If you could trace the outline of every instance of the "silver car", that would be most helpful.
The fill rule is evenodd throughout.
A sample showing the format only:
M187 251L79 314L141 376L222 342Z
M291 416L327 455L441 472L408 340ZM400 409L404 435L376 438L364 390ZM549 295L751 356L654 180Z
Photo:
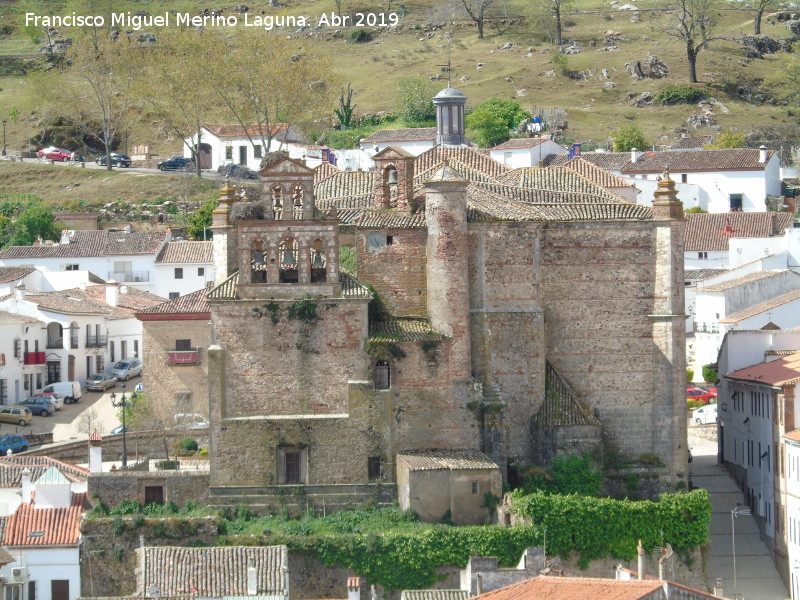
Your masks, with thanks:
M137 358L126 358L115 363L110 373L119 381L127 381L129 378L141 375L143 366L141 360Z
M105 391L109 388L116 386L117 380L113 375L106 373L98 373L87 378L86 385L86 390Z

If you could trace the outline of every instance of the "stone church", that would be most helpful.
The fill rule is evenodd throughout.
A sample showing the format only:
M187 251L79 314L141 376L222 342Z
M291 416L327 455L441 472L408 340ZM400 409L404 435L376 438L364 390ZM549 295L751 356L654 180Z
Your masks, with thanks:
M597 459L613 457L613 464L649 463L654 491L683 489L687 475L683 290L683 212L666 173L652 208L633 204L605 189L600 181L567 167L511 170L471 147L464 136L464 95L450 87L436 96L438 145L417 157L392 146L375 155L375 172L339 172L327 167L312 170L280 153L267 154L261 166L261 200L250 201L226 185L213 218L217 284L206 296L212 320L212 343L208 355L211 480L213 502L336 507L355 502L397 500L433 521L449 510L456 524L486 520L485 494L501 495L501 481L513 463L547 464L555 456L589 451Z

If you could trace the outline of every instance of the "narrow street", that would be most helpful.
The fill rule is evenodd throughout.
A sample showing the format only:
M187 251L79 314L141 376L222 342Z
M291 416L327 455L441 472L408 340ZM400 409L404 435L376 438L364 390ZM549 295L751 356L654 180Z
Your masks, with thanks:
M756 522L752 516L740 515L734 518L736 535L732 535L732 511L738 503L744 503L744 497L734 481L723 467L717 465L717 443L690 436L689 441L694 458L690 466L694 487L708 489L712 504L711 537L710 551L706 557L705 570L711 584L718 578L723 578L724 598L750 600L786 600L789 595L780 578L766 544L761 540ZM734 576L734 541L736 571Z

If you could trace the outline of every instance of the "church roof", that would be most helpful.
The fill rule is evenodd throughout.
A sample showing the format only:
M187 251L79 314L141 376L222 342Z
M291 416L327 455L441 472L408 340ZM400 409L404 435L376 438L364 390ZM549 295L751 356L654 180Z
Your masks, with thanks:
M467 600L470 594L467 591L458 589L432 589L428 590L402 590L400 600Z
M238 286L239 273L238 271L209 291L205 296L207 300L238 300L237 286ZM342 297L349 298L357 298L372 299L372 293L367 287L362 284L353 276L343 271L339 272L339 280L342 285Z
M378 130L360 142L363 144L368 144L394 142L421 141L432 141L436 139L436 127L426 127L424 128L409 128L387 129Z

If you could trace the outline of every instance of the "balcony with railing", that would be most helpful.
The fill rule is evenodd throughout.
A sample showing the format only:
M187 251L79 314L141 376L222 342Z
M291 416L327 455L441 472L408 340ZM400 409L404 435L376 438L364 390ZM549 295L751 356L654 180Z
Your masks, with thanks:
M718 322L695 322L695 333L707 333L716 334L720 333L720 328Z
M150 281L150 273L147 271L124 271L120 272L108 272L108 280L113 280L117 282L127 283L148 282Z
M200 364L200 348L197 348L189 350L172 350L168 351L168 364L171 366L194 366Z
M26 365L42 365L46 364L46 352L23 352L23 363Z
M105 347L107 343L107 335L92 335L90 334L86 336L86 347Z

